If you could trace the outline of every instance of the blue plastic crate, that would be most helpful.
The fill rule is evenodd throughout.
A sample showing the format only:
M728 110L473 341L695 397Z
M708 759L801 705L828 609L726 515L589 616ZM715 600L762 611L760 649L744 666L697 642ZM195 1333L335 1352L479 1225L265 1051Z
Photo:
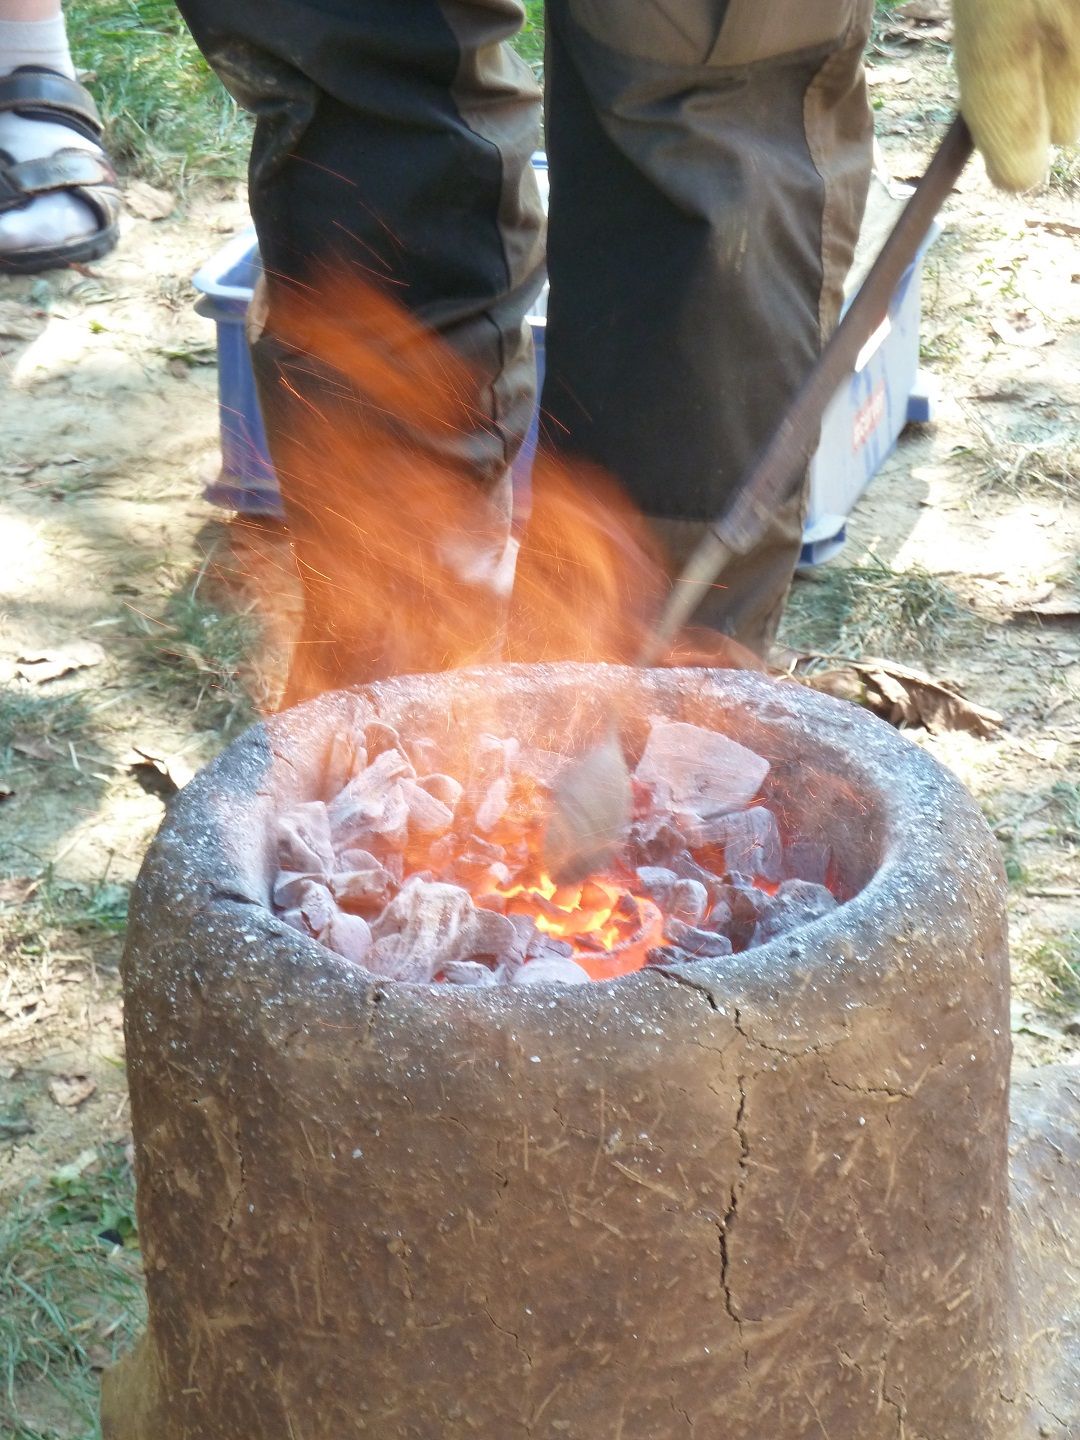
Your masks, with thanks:
M918 366L922 260L938 232L937 227L896 290L887 321L864 352L857 372L839 389L824 416L819 447L811 464L809 501L801 563L812 566L833 557L844 544L847 515L894 447L908 421L925 422L933 415L928 383ZM245 335L244 319L261 266L253 228L234 238L198 271L193 281L201 296L196 309L217 323L222 464L219 476L203 492L212 503L250 515L283 516L278 486L268 452ZM527 511L528 480L539 434L536 414L513 473L520 519ZM547 287L530 320L540 381L544 373ZM539 156L534 161L546 200L547 161Z

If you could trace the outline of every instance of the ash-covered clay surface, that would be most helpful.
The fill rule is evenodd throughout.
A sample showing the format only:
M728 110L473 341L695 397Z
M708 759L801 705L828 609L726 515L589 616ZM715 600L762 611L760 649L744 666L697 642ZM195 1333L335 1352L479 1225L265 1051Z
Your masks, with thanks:
M621 847L604 871L578 883L556 884L543 868L543 834L568 756L482 732L443 746L428 736L405 736L382 719L338 740L333 769L348 771L344 786L328 801L309 798L289 808L277 821L277 874L272 885L273 908L288 925L375 974L391 980L462 985L576 983L615 977L648 966L725 955L774 938L833 911L838 901L824 882L833 866L831 846L783 836L772 808L755 802L770 771L770 761L730 738L695 724L653 716L633 777L634 813Z
M127 1047L149 1321L141 1346L104 1381L106 1440L527 1440L745 1439L1015 1440L1018 1395L1010 1321L1015 1299L1007 1214L1008 974L999 850L969 796L931 759L875 718L811 692L738 673L553 666L408 678L312 702L243 736L179 796L147 858L132 903L124 970ZM663 963L594 984L400 984L347 960L273 915L281 816L314 799L330 805L353 774L339 744L379 722L446 748L479 733L572 754L606 727L613 706L630 755L643 756L653 716L726 735L769 763L753 802L771 810L783 838L832 851L829 883L843 901L827 914L733 953Z

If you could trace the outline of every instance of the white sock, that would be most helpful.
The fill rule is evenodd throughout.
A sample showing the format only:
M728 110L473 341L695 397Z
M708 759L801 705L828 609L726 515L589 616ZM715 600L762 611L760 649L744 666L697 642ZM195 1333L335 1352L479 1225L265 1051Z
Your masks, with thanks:
M79 198L61 190L38 198L24 208L0 213L0 253L62 244L94 233L99 224L96 212ZM46 21L0 21L0 78L24 65L38 65L75 78L63 14ZM16 162L46 157L65 147L101 151L99 146L68 126L0 111L0 150L7 151Z
M42 66L59 72L74 80L76 72L71 57L63 14L59 13L51 19L40 21L0 21L0 77L22 66L31 65Z

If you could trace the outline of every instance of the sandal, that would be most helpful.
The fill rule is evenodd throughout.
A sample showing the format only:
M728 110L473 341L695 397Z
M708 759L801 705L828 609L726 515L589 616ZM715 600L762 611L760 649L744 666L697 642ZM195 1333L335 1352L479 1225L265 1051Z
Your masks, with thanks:
M55 245L34 247L0 254L0 273L26 274L99 259L117 244L120 197L116 175L104 153L74 147L60 149L48 156L16 163L8 152L0 149L0 213L26 207L37 197L56 191L68 191L88 205L100 223L93 234ZM22 117L63 124L99 146L103 127L93 98L83 86L57 72L38 67L23 67L0 79L0 111L13 111Z

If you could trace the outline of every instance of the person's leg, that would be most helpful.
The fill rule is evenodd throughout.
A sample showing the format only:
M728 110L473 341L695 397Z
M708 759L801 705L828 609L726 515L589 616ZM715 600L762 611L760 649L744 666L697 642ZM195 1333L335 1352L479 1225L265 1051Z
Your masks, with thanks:
M368 0L333 12L300 0L178 0L196 40L233 95L258 116L250 173L251 204L269 282L252 344L262 408L305 591L306 625L288 696L389 670L438 668L448 658L415 622L405 637L397 611L423 605L422 576L399 576L376 634L341 601L365 585L365 543L357 527L399 485L403 495L417 459L469 480L489 501L476 534L417 536L417 543L493 599L475 608L483 628L495 635L509 565L509 468L529 423L535 380L525 313L542 280L542 215L530 160L539 132L539 94L530 72L504 45L524 19L519 0ZM316 307L329 292L340 300L343 276L395 298L418 324L447 344L467 372L466 425L431 428L396 415L391 424L361 376L339 373L338 354L371 341L362 307L335 306L343 344L298 352L280 332L291 294L306 293ZM334 428L392 458L394 426L400 433L401 465L388 458L376 498L354 472L328 488L326 466L298 458L294 437L310 433L316 410Z
M0 209L0 270L15 266L18 257L86 239L103 229L102 210L80 192L79 179L95 184L108 180L91 100L74 87L52 86L62 106L73 105L73 111L51 109L40 102L49 92L35 100L31 85L21 94L0 85L0 166L26 166L14 174L29 187L39 176L34 162L50 162L57 152L81 151L90 157L89 170L71 169L72 185L57 185L56 171L45 177L51 189L21 197L19 203ZM19 73L46 71L73 83L75 77L60 0L0 0L0 82Z
M543 399L548 443L598 464L621 481L651 518L677 566L748 469L834 326L865 200L871 162L871 126L861 67L871 0L659 0L644 9L616 0L548 0L548 139L551 181L547 374ZM696 618L764 653L773 637L800 548L805 484L794 484L757 551L732 566Z

